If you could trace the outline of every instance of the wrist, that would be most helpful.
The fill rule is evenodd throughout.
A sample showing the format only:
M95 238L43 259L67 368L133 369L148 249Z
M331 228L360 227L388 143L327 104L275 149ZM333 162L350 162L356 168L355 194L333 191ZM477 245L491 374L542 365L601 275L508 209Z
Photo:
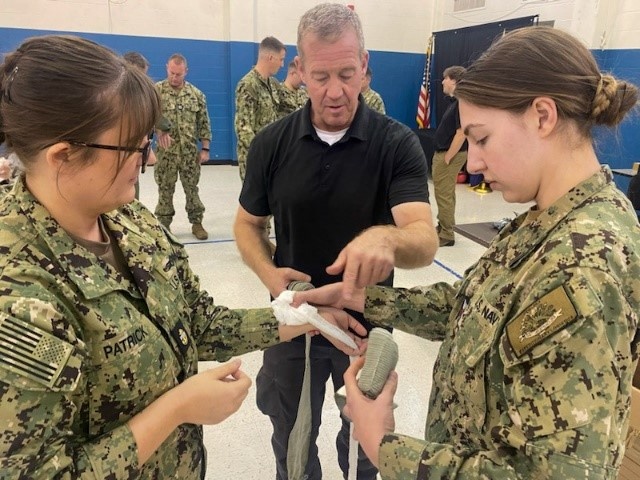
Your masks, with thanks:
M297 325L289 325L279 324L278 327L279 333L279 337L281 342L287 342L299 336L307 333L312 330L313 330L313 326L309 324Z
M210 148L208 147L201 147L201 150L204 151L209 152L210 150Z
M174 429L185 423L190 423L190 419L188 415L188 408L189 390L185 388L184 383L181 383L172 388L160 397L164 403L164 410L174 424Z

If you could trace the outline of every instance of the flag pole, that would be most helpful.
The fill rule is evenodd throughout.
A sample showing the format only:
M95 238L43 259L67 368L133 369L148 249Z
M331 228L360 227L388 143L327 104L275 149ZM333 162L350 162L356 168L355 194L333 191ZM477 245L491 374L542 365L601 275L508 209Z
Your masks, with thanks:
M426 55L425 68L423 73L423 77L420 89L416 119L419 128L421 129L430 127L430 85L431 59L435 37L433 33L429 38L426 51Z

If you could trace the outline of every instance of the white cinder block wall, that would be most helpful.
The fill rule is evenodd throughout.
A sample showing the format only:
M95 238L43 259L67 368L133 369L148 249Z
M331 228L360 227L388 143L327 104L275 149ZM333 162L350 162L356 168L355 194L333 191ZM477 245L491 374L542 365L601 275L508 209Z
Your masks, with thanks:
M304 0L161 0L1 0L0 5L0 27L20 28L207 40L257 42L267 35L275 35L288 44L295 44L297 22L303 11L320 2ZM454 12L454 0L350 0L363 21L367 46L373 50L416 53L424 50L426 39L431 32L465 27L517 17L539 14L542 21L554 20L556 26L567 30L579 36L592 48L618 49L623 48L640 48L640 0L485 0L485 7L463 12Z

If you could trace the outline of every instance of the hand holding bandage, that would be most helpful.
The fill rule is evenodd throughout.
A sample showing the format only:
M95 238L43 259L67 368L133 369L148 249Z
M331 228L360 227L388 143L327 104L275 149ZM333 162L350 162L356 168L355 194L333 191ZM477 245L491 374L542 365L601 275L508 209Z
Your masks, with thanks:
M311 305L304 303L297 307L291 306L295 292L286 289L271 303L276 317L282 325L299 325L310 324L328 339L332 344L345 353L349 355L359 354L362 344L362 340L348 330L350 329L358 335L365 336L367 333L365 328L355 319L342 310L324 307L319 310Z
M283 291L272 303L274 314L280 323L284 325L312 325L317 329L338 348L347 354L353 355L360 352L358 346L362 340L354 341L353 334L348 333L349 327L361 334L366 334L366 329L353 318L344 311L336 309L324 310L321 315L316 308L304 303L296 307L291 306L296 291L302 291L314 289L313 285L307 282L295 281L289 283L288 290ZM287 452L287 464L288 480L301 480L306 478L305 472L308 459L308 454L312 424L311 415L311 399L310 358L311 339L308 334L305 339L305 369L296 419L289 436ZM330 320L339 322L340 327L333 324Z

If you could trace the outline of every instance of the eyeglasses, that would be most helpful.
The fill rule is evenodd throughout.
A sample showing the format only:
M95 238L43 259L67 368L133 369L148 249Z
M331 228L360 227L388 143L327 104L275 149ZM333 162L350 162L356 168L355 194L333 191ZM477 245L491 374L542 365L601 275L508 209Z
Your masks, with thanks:
M142 160L141 173L145 172L151 149L151 140L150 138L142 148L136 147L116 146L90 143L72 140L64 140L70 144L76 146L109 150L129 152L135 153L137 152L142 154Z

